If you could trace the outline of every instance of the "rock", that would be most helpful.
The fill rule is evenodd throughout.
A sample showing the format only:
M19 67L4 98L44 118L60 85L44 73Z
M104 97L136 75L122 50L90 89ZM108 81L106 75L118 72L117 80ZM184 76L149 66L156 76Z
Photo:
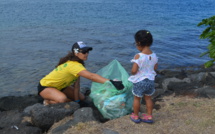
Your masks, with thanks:
M211 98L209 99L215 98L215 87L213 86L214 87L208 86L207 86L200 88L196 89L196 91L200 97L204 97Z
M158 97L163 94L165 93L163 92L165 92L163 88L156 88L155 92L152 97L153 99Z
M214 86L215 84L215 78L214 74L215 72L208 73L208 71L205 75L205 77L206 78L202 79L202 83L205 85Z
M169 69L171 70L159 70L157 73L162 75L166 77L167 78L174 77L179 79L183 79L187 77L187 74L185 70L183 69L177 69L173 70Z
M175 78L168 78L164 79L162 83L162 87L164 90L164 91L168 90L168 86L170 82L179 83L179 82L183 82L190 83L191 82L190 78L186 78L182 79L183 80L173 77Z
M28 96L11 96L0 98L0 109L1 111L5 111L17 109L23 109L27 107L28 106L32 105L36 103L40 103L42 102L42 98L38 96L30 95Z
M70 102L68 103L64 103L54 104L46 106L44 106L42 105L41 107L37 106L32 108L31 111L32 122L35 126L40 128L44 131L46 131L56 122L66 117L71 115L80 107L79 104L78 104L74 102Z
M204 72L199 72L201 73L192 74L188 76L191 80L192 81L194 81L199 82L203 80L206 73Z
M27 133L36 134L42 134L42 130L39 128L33 126L32 127L30 123L26 123L23 119L23 113L19 110L12 110L8 111L5 111L0 113L0 129L1 127L0 132L2 134L29 134Z
M3 134L42 134L42 130L36 127L31 126L17 125L12 125L14 126L4 128L0 130L0 133Z
M56 134L61 134L65 131L72 126L76 125L77 123L81 122L96 121L95 117L94 117L92 108L86 107L87 108L82 108L77 110L77 111L74 112L73 116L74 116L73 120L70 120L62 125L49 131L49 133Z
M214 85L215 83L215 72L199 72L201 73L193 74L192 74L188 76L191 80L191 81L195 82L195 81L200 83L202 85L200 86L209 85Z
M95 121L96 119L94 116L92 108L80 108L82 109L78 109L78 110L74 112L73 117L74 115L74 122L76 125L79 121L80 122Z
M31 112L35 109L40 109L44 108L44 105L40 104L41 103L36 103L36 104L26 107L23 111L24 114L28 116L28 115L31 116Z
M8 111L5 111L0 113L0 128L10 127L12 126L21 124L22 118L22 113L18 110L12 110Z
M172 91L176 94L174 95L183 95L192 94L192 93L196 95L196 93L194 91L195 89L200 87L199 84L200 83L195 82L195 83L179 82L170 82L167 87L167 89Z
M79 102L80 107L93 107L94 103L93 105L92 99L88 96L87 97L86 95L85 100Z

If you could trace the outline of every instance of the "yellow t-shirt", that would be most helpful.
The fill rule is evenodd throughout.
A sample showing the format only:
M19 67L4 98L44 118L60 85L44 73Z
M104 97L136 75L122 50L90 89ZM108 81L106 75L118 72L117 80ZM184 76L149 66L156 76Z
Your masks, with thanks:
M51 72L39 81L42 86L49 87L53 87L58 89L59 90L60 90L69 86L73 84L78 78L79 77L78 73L81 71L86 70L86 68L80 63L76 61L68 61L63 64L62 64L57 67Z

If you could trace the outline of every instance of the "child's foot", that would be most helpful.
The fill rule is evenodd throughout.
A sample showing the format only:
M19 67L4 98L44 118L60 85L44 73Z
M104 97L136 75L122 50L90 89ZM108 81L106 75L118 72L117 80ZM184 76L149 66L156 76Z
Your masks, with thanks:
M133 113L130 115L130 118L133 122L138 123L142 122L141 121L138 116Z
M142 114L142 117L139 119L143 122L148 123L153 123L152 115L150 115Z

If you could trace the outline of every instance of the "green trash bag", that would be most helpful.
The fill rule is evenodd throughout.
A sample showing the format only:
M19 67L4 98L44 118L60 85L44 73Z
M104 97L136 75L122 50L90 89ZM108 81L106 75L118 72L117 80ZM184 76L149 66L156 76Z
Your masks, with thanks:
M117 60L113 60L113 61L109 63L109 64L98 71L97 74L98 74L106 78L113 80L118 80L123 82L124 88L123 90L117 90L114 86L110 81L105 82L104 84L93 82L91 86L91 92L90 96L93 101L94 104L105 118L110 119L118 118L122 116L126 115L132 112L133 96L132 92L131 92L133 84L129 81L128 80L129 75L126 71Z

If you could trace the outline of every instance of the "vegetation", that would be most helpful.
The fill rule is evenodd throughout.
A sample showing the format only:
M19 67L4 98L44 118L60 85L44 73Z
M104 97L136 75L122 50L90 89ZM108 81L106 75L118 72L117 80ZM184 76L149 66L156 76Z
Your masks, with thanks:
M205 64L204 64L206 68L211 67L215 61L215 16L212 16L212 17L205 19L204 19L196 26L207 26L203 31L201 35L200 34L200 39L208 39L210 43L207 47L208 49L208 51L207 51L202 54L201 55L201 56L208 55L209 58L211 58L211 60L206 62Z

